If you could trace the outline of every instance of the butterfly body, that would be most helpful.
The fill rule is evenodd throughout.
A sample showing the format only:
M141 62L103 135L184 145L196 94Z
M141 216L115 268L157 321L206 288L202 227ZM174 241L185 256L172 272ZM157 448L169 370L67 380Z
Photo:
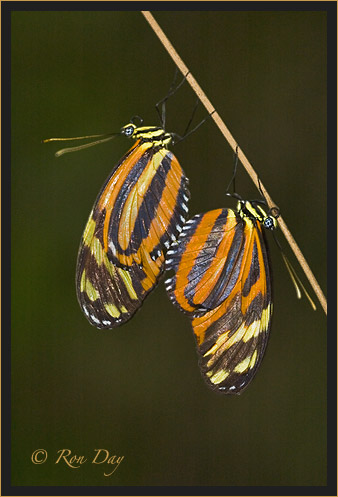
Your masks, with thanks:
M187 186L188 182L177 159L167 148L173 137L161 128L151 126L137 127L132 123L122 127L121 133L137 141L115 167L101 189L88 220L81 242L78 256L76 276L77 296L82 309L91 324L102 329L115 327L127 321L141 305L144 299L156 285L164 269L164 259L166 250L182 229L188 209L187 202L190 196Z
M258 203L239 201L236 211L231 209L218 209L195 216L186 223L176 245L172 246L167 255L166 270L175 270L175 275L166 281L167 292L173 303L189 316L196 339L200 366L204 379L212 389L225 393L239 393L250 383L256 372L263 357L268 340L272 314L271 275L267 247L262 226L272 229L278 225L273 216L268 216Z

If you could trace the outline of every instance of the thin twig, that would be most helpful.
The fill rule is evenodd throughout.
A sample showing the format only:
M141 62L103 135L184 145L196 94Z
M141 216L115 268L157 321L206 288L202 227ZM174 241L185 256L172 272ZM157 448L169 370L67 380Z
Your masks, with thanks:
M263 193L270 208L276 205L271 198L261 181L258 181L258 175L243 152L238 146L236 141L223 121L181 58L178 54L157 22L149 11L141 11L147 21L169 54L192 88L211 116L235 153L237 147L238 158L246 170L259 191ZM327 315L327 301L317 281L297 244L281 216L279 216L278 221L279 226L294 253L317 297L324 310Z

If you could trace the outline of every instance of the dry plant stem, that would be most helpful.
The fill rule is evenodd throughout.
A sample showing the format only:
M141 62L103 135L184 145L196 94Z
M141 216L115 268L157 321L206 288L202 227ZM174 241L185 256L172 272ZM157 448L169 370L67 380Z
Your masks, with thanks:
M147 21L157 36L160 40L178 68L186 78L188 82L213 119L235 153L237 145L238 144L223 121L183 61L176 51L173 46L152 15L149 11L141 11ZM278 219L279 226L294 253L317 297L324 310L327 315L327 301L318 283L306 261L303 255L281 216ZM263 193L270 208L276 206L261 181L258 182L258 178L257 174L241 149L238 146L237 151L239 160L243 165L259 191Z

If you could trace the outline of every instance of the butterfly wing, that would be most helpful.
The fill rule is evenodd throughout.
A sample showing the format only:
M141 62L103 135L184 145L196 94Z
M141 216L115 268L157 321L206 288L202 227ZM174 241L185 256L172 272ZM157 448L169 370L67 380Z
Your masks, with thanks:
M173 303L183 311L189 314L198 314L216 306L228 296L223 290L231 275L231 269L237 254L242 237L235 212L229 209L217 209L204 214L196 215L186 223L176 245L173 244L167 254L166 270L174 269L175 275L165 282L167 291Z
M143 300L156 285L164 267L164 253L182 229L188 209L187 204L190 195L186 185L188 181L174 155L168 149L152 146L151 142L143 143L139 141L121 160L104 185L96 201L84 232L81 242L78 256L76 282L78 299L81 307L91 324L99 328L111 328L126 322L142 304Z
M259 222L246 218L241 218L239 214L229 209L219 209L193 218L187 228L179 237L177 246L168 252L169 262L168 269L173 268L176 272L175 276L167 282L167 291L171 300L190 316L194 333L196 338L201 370L206 381L210 387L224 393L240 393L252 380L263 357L269 334L272 309L270 273L266 243Z

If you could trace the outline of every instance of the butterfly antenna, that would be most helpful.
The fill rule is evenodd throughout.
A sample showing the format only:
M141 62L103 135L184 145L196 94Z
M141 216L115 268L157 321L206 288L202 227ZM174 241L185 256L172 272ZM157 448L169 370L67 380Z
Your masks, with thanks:
M121 134L122 133L109 133L111 134L89 135L80 137L64 138L51 138L42 140L42 143L45 143L57 141L67 141L80 140L94 138L99 138L101 139L81 145L73 147L68 147L60 150L55 153L55 156L58 157L67 153L75 152L83 149L91 147L96 145L110 140Z
M273 233L273 234L275 241L281 252L283 259L284 262L296 291L297 298L299 299L302 297L301 288L308 300L313 310L316 310L316 306L297 274L295 270L285 254L284 253L278 240L274 232Z

